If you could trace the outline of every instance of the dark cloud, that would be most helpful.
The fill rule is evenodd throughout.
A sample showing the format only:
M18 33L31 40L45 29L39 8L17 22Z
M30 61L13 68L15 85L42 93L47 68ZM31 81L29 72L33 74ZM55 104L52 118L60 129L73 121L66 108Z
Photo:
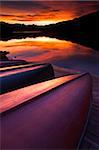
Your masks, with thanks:
M92 1L88 2L87 0L87 2L81 1L1 1L1 8L3 7L11 9L13 9L21 11L42 11L42 10L47 12L49 11L56 12L64 10L71 10L76 9L76 11L80 11L80 15L84 10L87 10L91 8L94 9L98 9L99 7L99 3L98 1L92 2L94 1L90 2Z
M40 2L36 2L35 0L35 2L31 1L11 1L13 2L9 1L1 1L1 7L10 8L10 9L14 9L23 10L21 11L25 10L29 10L30 11L36 9L34 10L39 9L44 9L48 10L50 7L44 3Z
M57 9L53 9L50 11L55 12L59 12L61 10Z
M8 17L12 17L16 15L12 15L4 14L0 14L0 16Z
M20 21L24 22L31 21L30 19L11 19L14 21Z
M93 12L99 9L99 2L92 2L94 1L90 2L86 1L88 2L81 2L77 4L80 4L76 6L80 6L76 8L78 9L75 10L75 16L81 16L85 14Z
M1 17L5 17L18 18L26 18L26 15L17 15L5 14L0 14Z

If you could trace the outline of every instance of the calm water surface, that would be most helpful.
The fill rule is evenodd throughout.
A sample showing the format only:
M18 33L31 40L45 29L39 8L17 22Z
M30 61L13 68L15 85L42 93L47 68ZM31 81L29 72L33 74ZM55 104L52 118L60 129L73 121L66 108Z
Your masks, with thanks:
M10 52L9 57L9 58L20 59L37 63L44 63L46 62L54 64L62 67L74 69L78 70L91 72L97 74L99 74L99 52L96 51L90 48L68 41L63 40L59 40L55 38L43 37L37 37L35 38L16 39L14 39L6 41L0 41L0 50L5 50ZM15 57L17 58L14 58Z

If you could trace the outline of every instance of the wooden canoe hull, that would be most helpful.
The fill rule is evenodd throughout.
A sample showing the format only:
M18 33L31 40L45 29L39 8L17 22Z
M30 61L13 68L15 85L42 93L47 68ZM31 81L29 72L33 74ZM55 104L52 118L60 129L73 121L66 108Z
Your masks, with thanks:
M53 79L54 77L54 72L52 66L49 64L47 64L43 65L45 64L41 65L33 66L25 68L22 69L22 68L18 70L19 69L15 69L5 72L5 70L3 74L0 78L1 82L1 88L0 93L5 93L10 91L15 90L19 88L20 88L33 84L40 82L47 81L45 80Z
M60 85L59 85L48 91L33 98L19 106L2 114L1 122L2 136L2 149L63 149L76 148L80 139L81 135L83 131L84 127L87 117L90 105L91 95L92 90L91 87L91 78L89 74L84 74L86 75L82 75L73 80L73 79L68 82L67 81L62 84L60 80ZM47 81L43 83L45 84ZM54 80L53 78L52 83Z

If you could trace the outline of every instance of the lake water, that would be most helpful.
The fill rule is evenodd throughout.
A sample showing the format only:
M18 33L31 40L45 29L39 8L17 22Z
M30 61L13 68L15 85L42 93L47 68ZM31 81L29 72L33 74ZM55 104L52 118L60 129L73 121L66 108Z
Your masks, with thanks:
M99 52L92 49L69 41L61 40L55 38L43 37L38 37L34 38L17 39L13 39L6 41L0 41L0 50L10 51L9 52L11 53L8 55L11 60L11 58L16 59L21 59L32 62L39 63L51 63L58 66L66 68L75 69L77 70L90 72L95 74L99 74Z

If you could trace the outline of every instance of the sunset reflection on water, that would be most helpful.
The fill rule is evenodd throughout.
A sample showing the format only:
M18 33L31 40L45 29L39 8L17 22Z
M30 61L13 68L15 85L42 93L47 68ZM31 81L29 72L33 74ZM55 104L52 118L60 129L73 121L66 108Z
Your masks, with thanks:
M6 41L0 41L0 50L5 50L10 52L10 53L9 57L12 58L16 57L16 59L23 59L28 61L39 62L53 62L53 61L62 59L67 58L76 54L88 54L92 51L90 49L86 48L83 47L77 44L75 44L69 41L61 40L55 38L43 37L35 37L37 38L32 38L18 39L14 39Z

